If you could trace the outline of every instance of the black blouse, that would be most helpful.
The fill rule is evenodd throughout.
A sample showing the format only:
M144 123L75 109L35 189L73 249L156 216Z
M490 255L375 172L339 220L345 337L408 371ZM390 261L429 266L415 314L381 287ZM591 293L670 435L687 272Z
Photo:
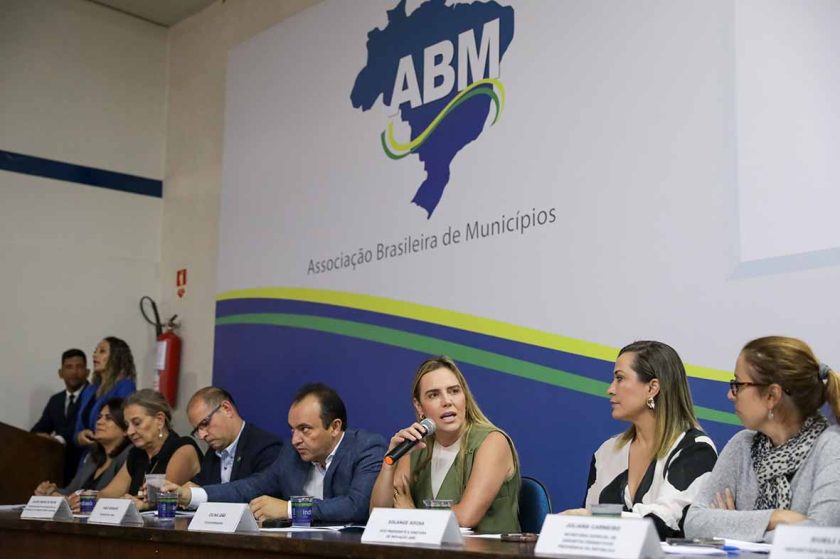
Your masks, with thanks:
M136 495L144 482L146 474L155 473L164 474L172 455L180 448L187 445L193 446L200 461L202 454L196 442L190 437L182 437L171 430L159 452L151 460L145 450L135 447L130 450L126 460L126 468L131 477L131 483L128 494Z

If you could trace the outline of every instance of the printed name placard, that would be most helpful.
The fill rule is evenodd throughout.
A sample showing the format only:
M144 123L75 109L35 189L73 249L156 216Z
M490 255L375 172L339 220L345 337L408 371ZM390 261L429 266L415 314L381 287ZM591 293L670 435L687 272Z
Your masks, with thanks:
M73 520L73 516L66 499L62 496L32 496L21 513L20 519L69 521Z
M199 507L189 525L187 530L196 531L230 533L258 533L259 529L248 504L236 503L203 503Z
M614 559L629 559L658 558L664 556L653 522L646 518L608 518L593 516L576 516L550 515L545 519L535 551L537 555L565 556L584 556Z
M782 524L776 528L770 553L770 559L791 559L840 558L840 529L827 527L813 527Z
M371 513L361 539L362 543L422 544L426 545L457 544L463 544L463 538L453 511L447 510L375 508Z
M144 525L143 521L132 499L104 498L98 500L88 520L88 524L133 525Z

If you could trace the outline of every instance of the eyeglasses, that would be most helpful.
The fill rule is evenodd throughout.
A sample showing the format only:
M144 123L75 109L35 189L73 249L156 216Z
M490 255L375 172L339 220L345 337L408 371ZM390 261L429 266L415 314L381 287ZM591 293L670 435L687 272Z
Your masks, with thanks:
M741 382L733 379L729 381L730 391L733 395L737 395L742 387L747 386L752 386L761 387L770 386L767 384L763 383L745 382Z
M218 412L222 405L223 404L219 404L203 419L199 422L191 432L190 436L193 437L201 430L207 429L214 414Z

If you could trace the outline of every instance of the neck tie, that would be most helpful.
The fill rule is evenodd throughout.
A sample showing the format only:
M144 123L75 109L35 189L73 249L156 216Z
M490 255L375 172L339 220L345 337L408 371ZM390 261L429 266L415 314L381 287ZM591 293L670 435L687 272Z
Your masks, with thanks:
M68 404L67 408L65 412L65 416L68 417L70 416L71 412L75 402L75 394L71 394L69 397Z

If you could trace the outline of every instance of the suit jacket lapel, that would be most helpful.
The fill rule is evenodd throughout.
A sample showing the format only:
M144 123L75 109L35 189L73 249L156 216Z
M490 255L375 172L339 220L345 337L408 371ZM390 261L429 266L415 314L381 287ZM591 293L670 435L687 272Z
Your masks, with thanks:
M210 466L208 477L208 485L221 483L221 460L212 448L208 448L207 451L209 456Z
M238 479L238 475L244 452L247 446L248 437L250 432L250 424L246 422L243 429L236 447L231 473L230 480L231 481Z
M339 446L327 471L324 480L323 490L324 492L324 498L333 498L333 491L332 482L336 472L341 466L342 462L348 454L351 445L350 436L351 434L349 430L344 432L344 435Z
M292 454L293 458L291 465L290 471L287 476L290 484L288 497L304 494L304 485L307 481L312 467L311 463L303 461L297 451L289 444L289 450Z

